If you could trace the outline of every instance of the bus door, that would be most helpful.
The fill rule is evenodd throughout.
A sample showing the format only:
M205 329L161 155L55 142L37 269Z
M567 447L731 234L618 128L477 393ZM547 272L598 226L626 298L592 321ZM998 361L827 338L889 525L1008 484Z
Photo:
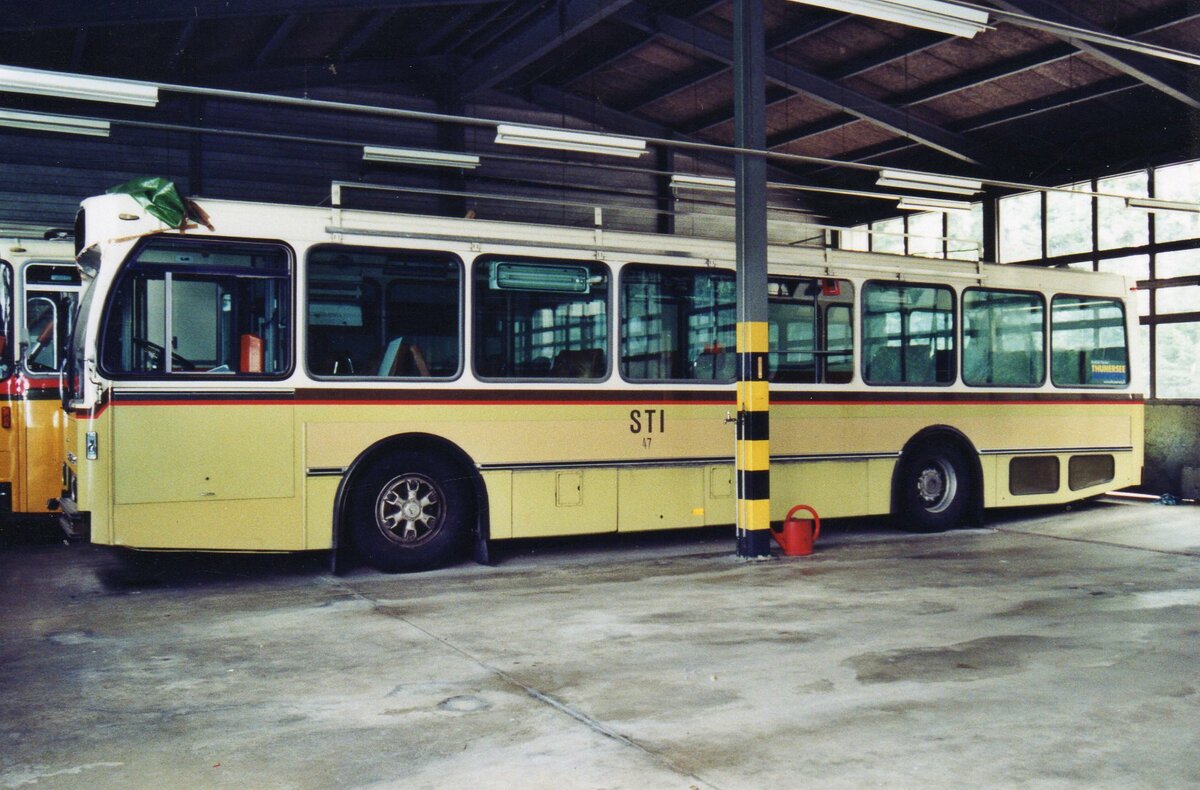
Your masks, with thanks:
M272 244L156 239L142 246L118 278L101 327L101 372L111 380L111 477L114 539L119 543L184 548L304 548L296 480L297 454L291 389L283 383L291 368L291 254L287 248Z
M13 486L18 470L17 436L12 415L17 381L14 376L13 307L13 274L11 266L6 262L0 261L0 421L0 492L0 513L11 513L13 509Z
M65 344L72 333L81 286L80 270L72 263L48 262L32 262L25 265L22 271L24 325L19 333L18 344L23 391L19 416L13 417L21 432L20 445L19 495L13 507L23 512L46 512L48 500L59 494L62 487L61 460L65 415L60 406L58 385Z

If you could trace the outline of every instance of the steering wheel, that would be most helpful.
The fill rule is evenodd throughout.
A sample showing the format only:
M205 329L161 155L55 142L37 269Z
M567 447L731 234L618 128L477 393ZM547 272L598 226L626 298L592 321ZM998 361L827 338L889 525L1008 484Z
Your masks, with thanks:
M165 350L163 346L144 339L135 337L132 341L134 346L153 355L154 359L153 367L157 368ZM171 355L172 364L180 369L187 371L194 371L197 367L192 361L173 351L172 350Z

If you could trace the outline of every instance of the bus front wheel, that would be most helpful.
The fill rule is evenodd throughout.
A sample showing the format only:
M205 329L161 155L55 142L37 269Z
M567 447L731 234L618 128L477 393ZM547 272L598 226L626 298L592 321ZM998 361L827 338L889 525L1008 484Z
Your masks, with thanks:
M972 495L972 485L967 462L962 452L953 445L945 443L928 443L917 446L902 460L898 481L898 505L902 528L916 532L936 532L954 528L962 523Z
M470 480L456 465L442 457L414 451L395 451L371 466L354 486L347 513L353 546L366 562L377 569L389 573L419 571L443 566L459 558L464 550L473 511L473 495Z

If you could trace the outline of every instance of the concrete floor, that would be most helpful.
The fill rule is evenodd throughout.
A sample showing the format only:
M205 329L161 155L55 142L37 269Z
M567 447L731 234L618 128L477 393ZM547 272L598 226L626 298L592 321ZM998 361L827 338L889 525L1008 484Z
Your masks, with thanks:
M524 543L503 549L498 567L462 566L423 575L390 577L361 568L334 578L317 557L158 557L140 564L96 547L9 537L0 555L0 787L557 788L1200 787L1200 507L1099 503L1081 509L992 514L989 528L917 537L863 521L828 527L815 556L758 563L738 561L726 533Z

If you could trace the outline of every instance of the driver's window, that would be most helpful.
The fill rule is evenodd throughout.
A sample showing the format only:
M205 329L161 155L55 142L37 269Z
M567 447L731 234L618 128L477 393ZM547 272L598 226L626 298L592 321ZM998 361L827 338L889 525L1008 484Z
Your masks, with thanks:
M285 373L290 365L290 256L285 249L272 245L160 241L144 246L125 269L109 303L103 331L102 365L109 374L248 376L270 376Z
M55 372L58 368L58 357L59 341L58 330L59 324L58 305L50 296L30 296L26 302L26 325L29 346L25 356L26 367L32 372Z

